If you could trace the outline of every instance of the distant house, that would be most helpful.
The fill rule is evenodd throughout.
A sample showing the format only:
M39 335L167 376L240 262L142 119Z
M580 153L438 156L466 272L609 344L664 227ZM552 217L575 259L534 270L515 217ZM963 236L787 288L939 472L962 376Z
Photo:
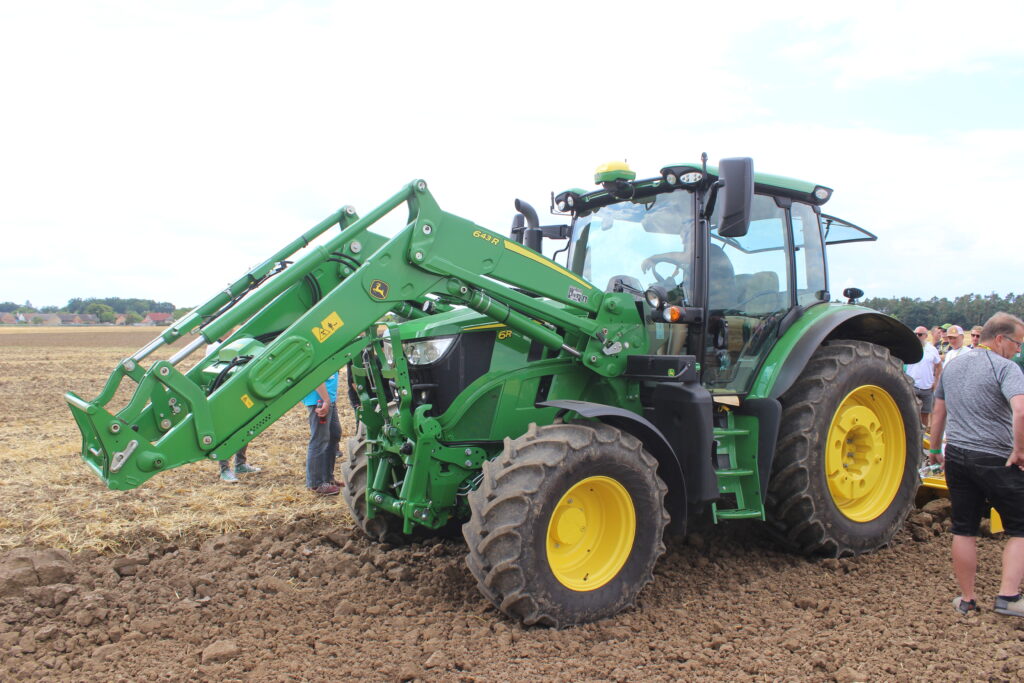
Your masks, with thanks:
M126 325L126 314L117 314L115 318L114 325Z
M80 324L97 324L100 322L98 316L95 314L90 314L84 313L78 315Z
M0 313L0 324L17 324L18 320L16 316L12 313L7 312L5 313Z
M25 318L28 323L32 323L37 318L41 319L43 325L54 326L63 324L61 315L53 313L26 313Z
M172 321L172 313L161 313L151 312L146 314L142 322L143 325L169 325Z
M82 321L79 314L70 313L72 314L56 314L60 320L59 324L66 325L70 325L81 324Z

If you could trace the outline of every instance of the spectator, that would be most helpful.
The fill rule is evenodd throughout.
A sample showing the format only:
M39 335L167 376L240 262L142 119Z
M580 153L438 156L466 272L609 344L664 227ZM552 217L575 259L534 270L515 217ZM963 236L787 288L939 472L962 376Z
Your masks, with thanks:
M308 407L310 432L310 439L307 450L306 469L306 487L321 496L332 496L340 493L340 487L334 477L334 472L341 436L341 427L336 405L338 382L338 373L334 372L326 381L303 399L303 404Z
M945 332L943 328L939 326L936 326L931 329L931 342L942 356L948 346L945 340Z
M259 473L262 468L248 464L246 456L248 445L246 445L234 455L234 467L232 470L230 458L219 461L220 469L220 480L230 483L237 483L238 479L236 475L242 474Z
M236 483L239 481L236 475L240 474L259 473L261 468L247 463L247 457L246 457L248 445L246 445L234 455L235 468L231 468L231 458L218 461L220 471L219 476L221 480L227 483ZM205 351L205 356L208 357L218 349L223 343L223 337L208 345Z
M906 366L906 373L914 380L915 394L920 402L920 417L922 426L927 430L929 428L930 416L932 410L935 384L938 379L941 366L941 362L938 352L932 344L928 342L928 329L920 325L914 331L923 347L923 354L922 361Z
M932 418L932 443L940 443L946 430L947 442L944 456L941 449L930 449L930 461L944 464L952 509L952 564L962 594L953 600L953 607L964 615L977 609L975 586L977 555L976 540L982 515L989 503L1000 513L1008 538L1003 555L1001 585L993 607L998 614L1024 617L1024 603L1021 599L1020 584L1024 574L1024 374L1019 373L1009 358L1020 352L1024 337L1024 321L1007 313L997 313L984 324L977 351L967 354L946 368L940 375Z
M971 342L967 347L972 349L976 347L979 343L981 330L984 329L979 325L972 327L971 334Z
M963 345L964 341L964 331L959 325L951 325L946 331L946 339L949 346L943 358L943 369L955 358L966 353L970 353L971 349Z
M950 347L947 335L947 331L952 326L949 322L939 326L940 341L939 350L945 362L945 355L948 351Z

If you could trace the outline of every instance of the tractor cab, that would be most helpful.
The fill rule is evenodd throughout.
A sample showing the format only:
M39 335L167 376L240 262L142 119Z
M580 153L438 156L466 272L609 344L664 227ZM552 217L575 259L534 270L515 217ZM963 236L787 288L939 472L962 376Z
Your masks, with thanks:
M702 384L717 394L742 394L748 391L757 371L778 338L806 307L829 300L820 207L832 193L828 188L777 176L754 175L749 165L729 179L724 171L702 165L667 166L658 178L634 181L622 165L600 167L596 178L603 188L587 195L574 190L557 196L556 203L574 214L568 255L569 269L608 291L627 291L651 303L647 321L651 354L695 356L701 364ZM872 235L856 227L828 216L836 237L845 241ZM753 193L745 205L734 189L730 206L729 185L741 186L744 172L753 178ZM737 222L735 214L746 214Z

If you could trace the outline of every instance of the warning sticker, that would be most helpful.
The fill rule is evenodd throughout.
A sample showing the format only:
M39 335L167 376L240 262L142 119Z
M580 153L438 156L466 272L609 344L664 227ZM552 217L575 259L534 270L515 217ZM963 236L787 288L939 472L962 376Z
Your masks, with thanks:
M342 327L344 323L340 317L336 312L331 312L321 323L319 327L314 327L312 330L314 336L318 342L322 343L332 336L336 331Z
M251 408L254 406L254 402L252 400L246 393L241 396L241 400L246 407L247 408Z

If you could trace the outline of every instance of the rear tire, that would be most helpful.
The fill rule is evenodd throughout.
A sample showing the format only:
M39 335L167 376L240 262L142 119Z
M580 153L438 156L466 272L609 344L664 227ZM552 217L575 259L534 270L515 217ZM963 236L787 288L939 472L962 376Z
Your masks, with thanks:
M466 561L484 595L503 613L528 625L537 624L559 627L599 620L633 606L642 588L653 580L653 567L665 550L662 537L669 518L663 503L667 488L656 473L657 463L634 436L600 423L531 426L526 434L514 440L506 439L504 452L495 460L483 463L483 483L468 496L472 515L462 530L470 551Z
M911 510L918 482L917 469L921 443L920 426L912 383L886 348L863 341L834 341L817 349L794 385L781 398L783 413L766 503L769 524L783 543L796 552L837 557L861 554L888 544Z

